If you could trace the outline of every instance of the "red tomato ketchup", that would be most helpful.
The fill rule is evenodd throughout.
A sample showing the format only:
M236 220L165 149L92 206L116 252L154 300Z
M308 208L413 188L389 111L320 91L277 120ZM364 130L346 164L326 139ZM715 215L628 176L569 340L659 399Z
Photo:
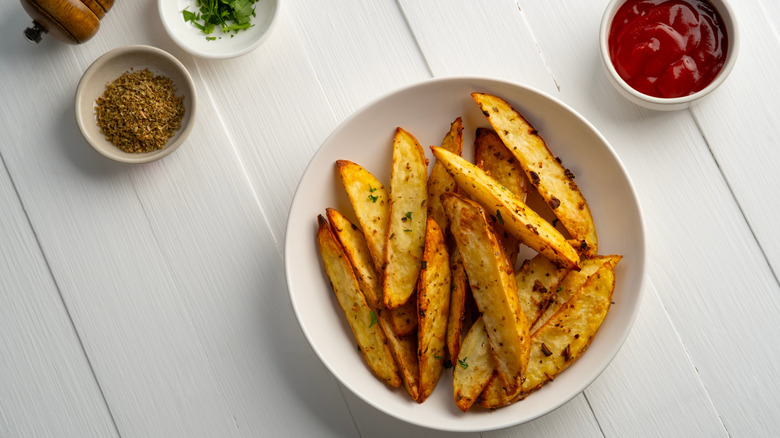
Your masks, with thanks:
M665 98L683 97L701 90L711 83L723 67L727 53L728 37L722 20L716 9L705 0L628 0L617 12L612 22L608 39L611 60L619 75L635 90L651 96Z

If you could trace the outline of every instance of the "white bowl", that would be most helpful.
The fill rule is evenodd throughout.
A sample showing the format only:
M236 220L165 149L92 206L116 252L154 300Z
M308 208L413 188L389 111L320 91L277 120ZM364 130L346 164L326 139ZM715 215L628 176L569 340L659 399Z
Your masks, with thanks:
M728 50L726 60L720 72L710 84L703 89L688 96L673 98L662 98L647 95L636 90L620 77L613 64L609 52L608 39L613 19L617 11L627 0L611 0L603 15L600 27L599 38L600 51L603 66L611 83L619 93L632 102L642 107L655 110L667 111L678 110L687 108L694 102L710 94L723 83L735 65L739 49L740 41L739 31L735 15L727 0L707 0L713 5L720 15L725 26L728 38Z
M196 117L197 95L193 79L182 63L170 54L156 47L137 45L116 48L101 56L92 63L82 76L76 91L75 104L76 121L82 134L89 144L99 153L113 160L128 164L140 164L156 160L169 155L183 143L193 128ZM105 139L97 124L94 109L97 98L101 96L106 89L106 85L128 71L136 71L148 68L153 74L166 76L172 80L176 89L176 95L185 97L183 101L185 111L180 127L161 150L145 153L126 153Z
M637 198L626 171L612 148L590 123L563 103L543 93L521 85L493 79L465 77L431 80L396 91L359 110L342 123L325 141L311 160L300 181L290 208L285 239L285 270L291 302L304 334L321 360L340 382L372 406L403 421L429 428L448 431L485 431L513 426L546 414L579 394L604 370L619 350L630 330L640 305L645 266L645 243L643 222ZM424 145L439 145L455 117L462 116L464 125L464 157L473 157L474 129L490 125L470 95L474 91L489 92L505 98L526 116L547 142L549 147L575 175L594 215L601 254L620 254L624 256L616 270L617 280L613 305L601 329L584 355L554 380L522 401L491 412L477 407L463 414L453 402L451 370L445 372L431 396L422 405L412 401L403 389L391 390L372 375L355 346L355 341L322 268L316 242L317 214L324 214L326 207L333 207L354 220L354 214L336 171L335 160L348 159L363 166L387 185L389 180L393 134L397 125L407 129ZM434 161L429 148L425 147L431 167Z
M218 28L210 35L204 34L191 23L184 21L182 12L185 8L193 12L197 12L196 0L158 0L158 9L164 28L173 41L184 50L197 57L216 59L224 59L236 57L249 53L261 45L269 36L277 20L280 8L280 0L258 0L254 7L256 16L251 19L252 26L248 29L234 33L223 33ZM206 40L207 36L217 38L214 40Z

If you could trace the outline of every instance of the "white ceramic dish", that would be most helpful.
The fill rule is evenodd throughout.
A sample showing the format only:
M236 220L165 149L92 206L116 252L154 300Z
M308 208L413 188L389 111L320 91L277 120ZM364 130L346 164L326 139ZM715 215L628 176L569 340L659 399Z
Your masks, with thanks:
M85 139L99 153L113 160L127 164L142 164L162 158L172 153L184 142L193 128L196 119L197 95L193 79L183 64L170 54L156 47L138 45L121 47L111 50L94 61L82 76L76 91L75 104L76 121ZM126 153L105 139L97 124L94 113L95 101L105 92L106 84L113 81L128 71L136 71L148 68L153 74L166 76L172 80L176 88L176 95L184 97L185 113L178 131L168 141L163 149L146 153Z
M334 131L315 154L300 181L291 206L286 232L285 251L286 274L291 301L302 330L317 354L339 381L368 403L390 415L416 425L446 431L481 431L505 428L534 419L557 408L585 389L606 367L621 347L633 323L640 304L645 264L645 244L642 217L635 193L626 171L612 148L593 126L567 106L550 96L521 85L486 78L448 78L420 83L390 94L357 111ZM396 126L402 126L416 136L422 145L438 145L455 117L462 116L464 124L464 156L472 158L475 127L490 126L469 94L475 91L490 92L506 99L524 114L546 140L550 148L576 176L593 212L600 239L600 254L615 253L625 256L617 268L617 281L613 307L588 351L566 371L525 400L492 412L477 408L465 413L459 411L453 401L451 371L446 370L433 393L422 405L411 401L403 389L391 390L371 374L356 349L354 339L335 298L321 264L315 239L318 214L324 214L326 207L335 207L354 221L354 215L335 168L336 159L348 159L364 166L386 184L389 179L393 133ZM427 150L431 165L434 160Z
M710 94L724 82L732 70L736 62L740 44L740 34L735 14L727 0L708 0L715 8L721 17L725 26L728 37L728 50L725 63L719 74L715 78L707 87L693 94L687 96L674 98L663 98L647 95L636 90L620 77L611 60L609 52L608 39L614 16L626 0L611 0L604 12L599 31L599 41L601 58L603 67L613 87L623 96L630 101L644 108L662 111L672 111L688 108L692 103L701 99Z
M195 56L206 58L221 59L237 57L248 53L260 46L270 34L279 14L280 0L258 0L254 7L256 16L252 18L252 25L249 29L234 33L223 34L218 28L210 35L205 35L191 23L184 21L182 11L186 9L193 12L198 12L196 0L158 0L158 9L164 28L173 41L184 50ZM207 40L206 36L214 36L216 40Z

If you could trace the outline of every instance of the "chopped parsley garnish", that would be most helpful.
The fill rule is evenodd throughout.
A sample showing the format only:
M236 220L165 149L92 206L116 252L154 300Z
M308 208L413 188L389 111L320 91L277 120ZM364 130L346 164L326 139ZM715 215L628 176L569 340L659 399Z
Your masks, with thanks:
M504 221L499 210L497 208L496 212L496 216L499 223L499 224L503 225L504 223Z
M467 358L462 359L464 360L458 359L459 366L460 365L463 369L467 369L468 367L467 361L466 363Z
M370 199L374 204L378 200L378 196L370 195L368 195L368 199Z
M256 16L254 8L254 4L259 0L197 0L196 5L199 11L195 12L184 9L182 13L185 22L190 22L203 33L207 35L212 34L217 26L223 33L234 32L248 29L251 25L251 19ZM206 40L215 40L217 36L207 36Z
M374 311L370 311L370 315L371 321L369 327L371 327L375 324L377 323L377 317L375 312Z

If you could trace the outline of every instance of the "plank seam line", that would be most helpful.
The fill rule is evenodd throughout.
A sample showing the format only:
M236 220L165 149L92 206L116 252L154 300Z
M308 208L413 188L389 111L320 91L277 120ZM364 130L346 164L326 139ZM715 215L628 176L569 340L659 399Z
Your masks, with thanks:
M352 411L350 404L347 399L344 386L339 382L337 382L337 385L340 390L341 395L347 410L349 412L351 421L355 431L356 431L361 438L363 435L359 427L355 418L355 415Z
M731 184L726 176L715 152L711 146L710 142L694 111L689 109L691 115L697 128L704 140L706 146L709 151L718 170L729 192L745 222L751 235L758 247L776 283L780 286L780 279L769 258L766 250L762 244L755 231L748 216L747 216L743 207L739 201Z
M0 154L0 161L11 183L12 187L21 207L28 225L34 237L37 246L46 267L46 269L53 283L67 316L68 322L76 335L80 349L87 363L94 382L97 387L106 410L117 437L121 436L115 417L102 386L98 378L93 364L88 354L80 332L73 319L71 311L54 274L49 260L43 247L41 241L35 228L12 175L2 154Z
M518 1L515 1L520 17L529 33L545 68L553 82L554 85L560 93L561 88L550 65L534 32L533 27L526 17L526 15Z
M430 78L437 77L433 74L433 70L423 49L422 50L422 46L415 33L407 15L401 3L401 0L396 0L396 4L403 18L408 30L414 41L416 47L425 64L425 66Z
M688 348L676 326L664 302L658 292L649 275L645 274L646 278L646 288L645 293L652 291L660 304L664 315L675 336L682 347L688 362L695 373L698 381L705 393L707 399L721 426L728 437L731 436L707 388L707 386L699 373L698 369Z
M602 436L602 437L606 437L606 435L600 422L595 410L594 409L585 390L584 392L583 390L582 394L588 407L589 408L594 419Z
M245 164L236 146L236 143L227 126L219 105L211 105L222 128L228 142L233 150L233 153L240 167L242 175L253 196L255 203L259 210L266 227L269 231L273 230L268 216L253 185ZM195 69L207 96L210 102L217 102L207 81L202 80L202 76L200 72L200 62L194 57L192 57L195 65ZM269 232L278 251L281 251L279 242L274 232Z

